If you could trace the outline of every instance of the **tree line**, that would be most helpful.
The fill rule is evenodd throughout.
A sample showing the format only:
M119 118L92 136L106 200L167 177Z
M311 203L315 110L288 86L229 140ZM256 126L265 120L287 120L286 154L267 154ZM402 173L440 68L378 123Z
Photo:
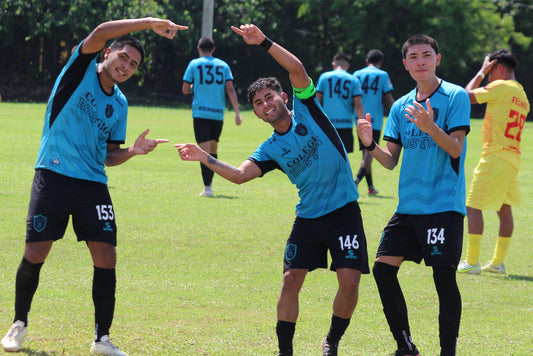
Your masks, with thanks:
M400 49L404 41L414 33L426 33L438 41L442 58L437 74L446 80L464 86L479 69L486 54L503 47L511 48L518 57L517 79L524 87L531 101L533 97L533 78L528 69L533 67L533 0L277 0L215 0L213 38L216 44L215 55L229 63L235 78L235 85L241 102L245 103L247 86L259 76L277 76L287 90L289 86L287 76L277 64L259 48L248 47L231 31L230 26L245 23L253 23L259 26L268 36L293 52L302 60L311 77L316 81L321 73L330 69L333 56L339 52L347 53L351 58L351 71L362 68L366 54L370 49L379 48L385 55L385 61L382 68L388 72L393 82L395 97L400 97L412 88L414 84L403 67ZM167 18L179 24L191 26L189 30L181 32L173 41L165 40L147 30L134 34L146 45L147 57L137 76L120 86L132 103L148 105L177 105L190 102L190 98L181 94L182 76L189 61L197 56L196 45L201 33L203 1L197 0L0 0L0 92L4 100L21 101L45 101L57 76L69 57L71 49L101 22L114 19L153 16ZM474 106L473 116L482 116L481 107Z

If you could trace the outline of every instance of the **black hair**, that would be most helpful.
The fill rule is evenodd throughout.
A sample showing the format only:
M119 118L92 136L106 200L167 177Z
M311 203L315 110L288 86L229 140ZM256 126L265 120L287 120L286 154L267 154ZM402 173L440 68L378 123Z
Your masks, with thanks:
M281 94L283 91L281 84L277 78L273 77L268 77L266 78L260 78L250 85L247 90L247 98L249 103L253 105L253 100L256 93L266 88L271 89Z
M489 55L490 60L495 60L496 58L498 64L501 64L507 67L512 70L514 70L518 63L518 62L514 54L511 50L507 48L505 48L495 51Z
M198 46L202 52L209 52L215 48L215 45L214 40L208 37L202 37L198 42Z
M137 39L133 37L129 36L121 36L123 37L116 38L109 46L113 51L122 49L127 45L128 45L138 50L141 55L141 60L139 64L140 65L144 61L145 55L145 50L143 44Z
M374 65L379 63L383 61L384 57L384 55L380 50L376 49L373 49L368 52L367 57L368 63Z
M403 44L402 49L402 56L405 60L408 49L412 46L420 44L427 44L431 46L435 52L435 54L439 54L439 49L437 41L431 37L427 35L423 34L417 34L412 36Z

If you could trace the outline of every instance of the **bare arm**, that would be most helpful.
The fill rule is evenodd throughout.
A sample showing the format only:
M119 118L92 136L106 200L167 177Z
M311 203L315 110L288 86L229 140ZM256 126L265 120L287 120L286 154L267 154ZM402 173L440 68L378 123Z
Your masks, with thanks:
M193 84L184 81L182 87L182 93L185 95L189 95L193 93L192 87L193 89Z
M260 176L262 173L260 169L256 164L249 160L245 160L238 168L220 160L214 158L197 145L190 143L186 144L177 144L174 146L178 148L181 159L185 161L199 161L212 170L220 176L236 184L242 184Z
M390 110L395 100L394 99L391 92L388 93L383 96L383 102L385 106L387 114Z
M443 131L439 126L435 124L433 111L430 102L429 97L426 101L427 110L418 102L414 101L412 105L406 108L406 112L405 117L415 124L419 129L426 133L436 142L438 146L446 152L453 158L457 158L462 154L466 134L465 130L456 131L449 134Z
M299 59L290 52L277 43L273 43L271 47L268 49L268 53L284 68L288 71L291 83L294 88L306 88L310 85L310 80L303 65ZM252 24L240 25L240 29L234 26L231 27L233 31L240 35L247 44L252 45L259 45L264 41L266 37L258 27Z
M361 96L357 96L353 98L353 105L355 109L357 116L358 119L363 119L365 118L365 114Z
M242 121L242 117L240 112L238 100L236 92L232 81L228 80L225 85L226 90L229 99L235 112L235 123L236 125L240 125Z
M171 39L176 35L178 30L184 30L188 29L188 26L177 25L170 21L162 19L147 17L148 18L118 20L106 22L99 25L94 29L84 41L81 49L82 53L95 53L100 51L105 45L107 41L139 30L151 29L158 34L164 37Z
M125 162L131 158L136 155L143 154L147 154L152 151L161 143L166 143L170 141L166 139L147 139L146 137L150 130L148 128L137 138L134 144L126 148L122 148L117 144L108 144L107 149L107 153L105 161L105 166L114 166L119 165Z
M497 60L493 60L491 61L489 56L486 56L480 70L471 80L466 86L465 89L467 92L471 103L474 104L478 103L473 91L480 85L484 78L492 68L496 64Z
M379 161L386 169L392 170L398 163L402 147L401 145L391 142L387 142L386 147L383 147L375 143L375 148L369 151L377 161ZM357 133L363 145L368 147L372 145L373 139L372 127L370 114L367 112L365 119L359 119L357 123Z

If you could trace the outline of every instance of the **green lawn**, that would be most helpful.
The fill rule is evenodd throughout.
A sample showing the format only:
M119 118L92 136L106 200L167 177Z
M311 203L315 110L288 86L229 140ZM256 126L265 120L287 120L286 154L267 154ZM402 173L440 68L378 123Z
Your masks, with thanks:
M274 355L277 348L275 332L277 298L281 284L283 249L292 225L297 197L296 189L282 173L277 171L240 186L214 177L215 198L198 197L202 184L199 163L180 161L173 143L194 142L190 111L179 109L130 107L127 145L146 128L151 128L148 138L168 138L172 143L160 145L151 155L136 157L122 166L108 168L109 185L114 204L119 232L116 312L111 336L119 347L131 355ZM515 211L515 231L506 264L508 275L458 275L463 301L463 314L458 350L460 356L513 355L533 355L533 264L530 259L533 240L529 225L533 219L533 156L533 125L527 122L522 141L524 155L520 176L523 204ZM93 309L91 296L92 266L86 245L77 243L70 226L65 238L55 244L42 270L40 283L30 314L29 329L22 355L87 355L93 335ZM1 139L0 144L0 311L0 335L6 333L12 323L15 273L23 252L26 213L33 174L33 168L39 145L45 108L44 104L16 104L2 102L0 106ZM401 269L400 278L408 304L414 341L424 356L438 356L438 304L430 268L406 262ZM309 274L301 294L301 310L295 337L295 355L320 355L321 342L329 327L332 299L336 290L336 277L331 271L319 270ZM359 305L341 345L341 355L383 355L394 351L395 345L385 320L373 278L369 275L362 278ZM381 231L394 211L397 201L397 184L399 169L388 171L374 163L374 181L380 195L371 198L362 189L360 201L371 260L375 254ZM238 128L233 123L233 112L228 112L219 148L219 158L235 165L240 164L271 132L270 126L259 121L251 111L244 111L244 123ZM467 188L480 154L481 120L472 120L466 164ZM482 248L482 263L491 258L499 224L494 211L485 214L485 235ZM357 152L350 155L354 174L358 169L361 155Z

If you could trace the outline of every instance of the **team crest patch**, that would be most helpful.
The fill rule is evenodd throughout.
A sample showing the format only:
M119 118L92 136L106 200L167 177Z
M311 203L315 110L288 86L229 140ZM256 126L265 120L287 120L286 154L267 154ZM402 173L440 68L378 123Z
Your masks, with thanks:
M297 250L297 245L293 244L288 244L286 247L285 254L285 258L290 261L291 260L296 256Z
M114 111L114 109L112 105L108 104L106 107L105 112L106 117L109 118L113 115Z
M301 136L306 136L308 131L307 132L307 128L301 123L296 124L295 133Z
M41 215L35 215L33 219L33 224L34 230L38 232L42 232L46 227L47 219L45 216Z

